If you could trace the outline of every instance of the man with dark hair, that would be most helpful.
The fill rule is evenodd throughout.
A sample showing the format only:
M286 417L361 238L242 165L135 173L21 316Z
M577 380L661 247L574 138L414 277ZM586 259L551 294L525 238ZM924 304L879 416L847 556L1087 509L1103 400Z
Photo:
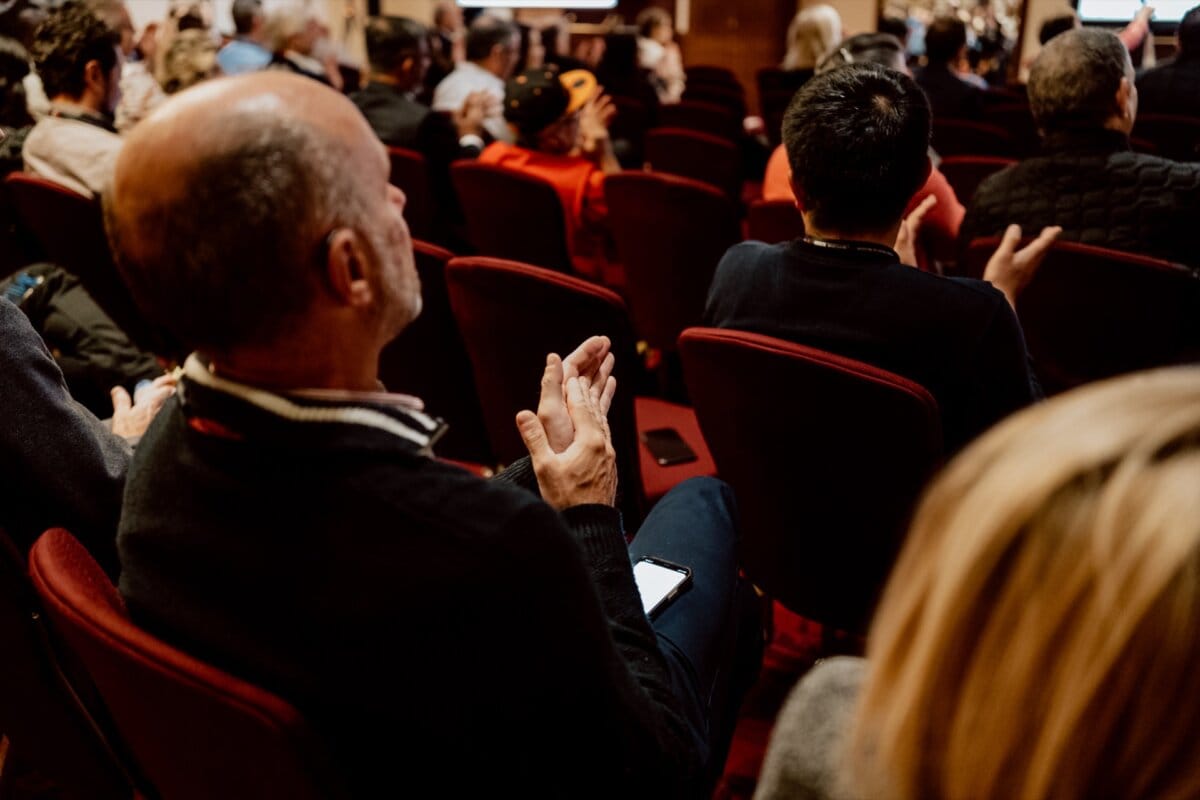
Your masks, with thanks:
M1028 368L1022 335L1011 305L1056 234L1050 229L1026 249L1013 253L1020 231L1014 227L989 263L984 281L941 277L911 268L914 227L930 202L902 221L906 205L929 175L930 112L926 96L909 76L872 64L852 64L814 77L799 91L786 112L783 129L797 205L808 233L801 239L773 246L751 241L732 247L719 265L708 296L706 324L776 336L867 362L907 377L926 387L938 401L947 448L955 451L999 419L1035 399L1037 390Z
M367 86L351 94L351 99L361 110L378 137L387 145L418 150L439 164L445 164L457 157L477 157L484 145L482 123L489 96L483 91L468 95L462 106L451 115L433 111L413 98L420 89L430 58L427 30L412 19L386 16L369 19L365 32L370 74Z
M222 72L227 75L232 75L265 69L271 61L273 54L264 46L265 38L265 18L261 0L234 0L231 11L236 33L235 38L218 51L217 60Z
M140 308L198 351L188 359L177 402L169 402L139 446L129 477L118 540L121 590L133 619L175 644L290 700L321 737L350 796L375 797L404 766L403 791L414 796L701 797L699 778L713 743L728 733L708 720L726 719L739 598L729 487L709 478L683 484L658 503L627 548L614 502L616 473L606 414L616 388L609 341L595 336L566 358L547 357L538 412L522 411L514 420L531 454L490 482L431 457L443 425L412 398L385 393L377 378L379 353L421 310L421 293L400 190L388 185L385 149L348 99L314 81L270 71L209 82L181 93L132 132L105 206L113 252ZM630 563L649 553L692 568L691 589L649 622Z
M967 34L965 24L955 17L945 16L935 19L929 26L925 35L927 64L914 71L914 78L928 96L933 115L940 119L961 119L976 120L982 116L983 104L983 92L959 76L967 62Z
M1177 52L1173 58L1141 74L1137 79L1140 111L1151 113L1185 115L1200 118L1200 5L1185 13L1177 31Z
M112 116L118 102L121 65L116 34L83 3L73 0L50 14L36 32L33 53L34 63L51 104L51 114L36 124L25 142L23 153L26 169L88 197L102 193L111 175L122 141L114 129Z
M1028 86L1031 109L1043 139L1042 153L988 177L977 189L960 229L960 245L965 247L972 239L1000 234L1007 224L1062 226L1064 239L1154 257L1200 267L1200 252L1195 245L1195 225L1200 216L1200 166L1132 152L1128 142L1139 104L1129 52L1115 34L1098 29L1082 28L1062 33L1049 41L1032 66Z
M512 75L520 56L520 31L513 23L483 14L468 29L466 45L466 60L457 65L454 71L439 83L434 93L432 106L434 110L449 113L459 112L470 95L483 91L490 98L483 126L494 139L511 143L515 137L503 117L503 105L506 81Z

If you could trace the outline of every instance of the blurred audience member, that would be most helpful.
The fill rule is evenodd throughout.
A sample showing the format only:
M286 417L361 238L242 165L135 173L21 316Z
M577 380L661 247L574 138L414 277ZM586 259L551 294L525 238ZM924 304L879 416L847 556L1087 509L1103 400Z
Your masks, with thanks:
M0 37L0 177L23 168L22 150L25 140L35 123L27 108L24 78L29 72L30 55L16 39ZM8 224L0 220L0 225Z
M1001 234L1010 222L1029 227L1044 225L1061 225L1066 240L1161 258L1195 267L1200 266L1200 251L1195 246L1194 221L1200 217L1200 164L1182 163L1130 151L1129 138L1139 105L1129 53L1116 35L1099 29L1081 28L1057 35L1042 49L1031 69L1028 86L1031 109L1043 137L1042 153L984 179L972 198L959 233L963 248L973 239Z
M207 32L198 30L186 30L179 33L169 45L164 56L162 69L163 89L167 94L173 94L220 74L218 63L218 49L216 44Z
M967 53L967 32L965 24L955 17L944 16L935 19L926 31L925 40L927 64L914 71L914 78L927 95L935 118L977 120L982 117L984 95L981 89L964 79L964 73L969 73Z
M813 71L819 62L842 38L842 22L839 14L831 5L820 4L806 8L798 12L790 24L787 34L787 49L782 66L785 70Z
M115 113L115 126L119 133L126 132L165 99L165 95L154 74L154 61L140 58L132 20L124 0L87 0L88 6L110 29L118 39L123 60L119 90L120 94Z
M820 662L793 691L777 721L755 796L756 800L880 798L1057 798L1194 797L1200 784L1200 696L1194 690L1200 652L1200 368L1183 368L1138 374L1084 387L1017 414L986 434L946 467L921 503L870 630L866 659L838 658Z
M321 23L305 7L289 5L277 8L269 13L264 24L264 37L273 55L270 68L293 72L340 89L342 85L342 79L336 65L321 61L316 55L316 47L322 35Z
M1019 231L1013 227L989 263L984 281L941 277L912 268L914 239L932 198L904 219L911 198L928 179L931 116L926 96L908 75L874 64L851 64L814 77L799 91L786 112L783 131L796 199L808 234L800 240L772 245L750 241L732 247L719 264L709 292L704 324L776 336L850 357L900 374L926 387L938 401L947 449L955 451L1004 416L1034 400L1041 393L1029 369L1022 333L1012 306L1056 234L1050 229L1024 251L1014 251Z
M217 59L223 74L233 75L266 68L272 60L272 53L264 46L266 42L265 17L262 6L262 0L234 0L230 8L235 30L235 38L220 49Z
M648 71L656 90L660 102L666 104L677 103L682 97L686 83L686 77L678 44L674 40L674 25L670 14L661 8L649 7L637 16L638 38L638 66Z
M501 141L513 141L512 133L504 119L504 104L505 83L513 73L520 56L520 32L514 23L483 14L468 29L466 44L466 60L458 64L454 71L439 83L434 93L432 106L434 110L452 114L460 111L470 96L483 92L489 97L484 125L491 137Z
M1200 5L1187 12L1177 29L1177 52L1172 59L1141 74L1136 81L1139 99L1138 104L1139 111L1148 113L1185 115L1200 119Z
M36 32L33 55L34 63L51 102L51 114L36 124L27 137L23 151L26 169L90 198L103 192L109 182L122 142L113 125L113 113L118 100L121 66L118 36L82 2L71 0L50 14Z

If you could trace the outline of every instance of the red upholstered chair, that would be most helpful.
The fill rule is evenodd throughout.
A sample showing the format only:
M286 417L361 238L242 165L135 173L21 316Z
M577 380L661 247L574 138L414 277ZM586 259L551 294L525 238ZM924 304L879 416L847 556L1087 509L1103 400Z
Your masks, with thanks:
M618 388L609 418L617 459L627 525L635 528L647 507L677 483L689 477L713 474L713 465L690 408L651 398L635 398L638 370L635 341L624 305L616 293L586 281L519 263L479 257L453 259L445 270L450 300L472 362L493 450L499 461L509 464L527 453L513 420L518 410L536 408L538 386L545 367L546 353L556 352L564 357L591 335L607 335L612 342ZM638 431L673 426L700 458L692 463L664 467L657 464L638 440Z
M104 228L99 204L57 184L27 173L18 172L7 175L5 182L20 222L38 242L45 258L76 275L97 303L129 337L144 349L163 355L180 355L182 349L169 340L165 334L148 324L134 304L129 291L114 265Z
M680 331L700 322L713 274L725 251L742 238L736 203L708 185L680 177L650 173L625 173L609 176L604 184L609 207L609 221L626 274L626 292L636 333L654 347L673 352Z
M685 68L687 86L699 85L723 87L730 90L734 90L744 94L744 90L735 73L727 67L712 65L696 65Z
M1180 161L1200 161L1200 119L1184 115L1139 113L1136 117L1133 132L1134 137L1152 143L1156 154L1165 158Z
M435 213L435 204L432 193L428 167L425 157L419 152L403 148L387 147L391 166L390 182L403 191L406 197L404 216L414 238L428 239L432 237Z
M723 192L733 200L740 200L742 187L742 156L737 146L722 137L680 128L658 128L649 132L645 139L645 158L647 167L657 172L677 175L710 184Z
M503 167L468 161L458 161L451 166L451 176L466 219L469 238L480 254L520 261L566 273L573 271L562 203L554 187L548 181Z
M787 200L758 200L750 205L747 215L747 238L772 244L792 240L805 235L804 221L793 201Z
M456 460L483 464L493 464L470 361L451 310L446 287L445 266L454 254L439 247L414 240L414 250L423 299L421 315L384 349L380 357L379 376L387 389L417 396L424 401L429 412L447 421L449 427L445 435L436 443L435 452L440 456Z
M934 119L932 126L932 143L935 151L942 157L962 155L981 155L1011 157L1018 155L1019 148L1017 142L1009 132L995 125L972 121L949 119Z
M988 104L984 106L983 121L1006 131L1013 139L1019 153L1023 155L1031 155L1037 152L1040 144L1040 137L1028 101L1002 104Z
M670 128L682 128L717 136L735 143L743 134L743 122L741 116L725 107L710 103L684 100L679 103L661 106L658 113L658 126Z
M1027 287L1019 294L1017 312L1038 377L1047 393L1061 392L1087 382L1152 367L1200 361L1200 281L1187 268L1152 258L1074 243L1057 241ZM971 242L962 264L967 275L978 278L999 241L998 237Z
M24 556L11 538L0 529L0 639L3 655L0 659L0 730L11 742L5 778L15 771L14 765L19 763L62 791L65 798L129 799L133 793L131 783L105 733L107 728L97 706L86 703L83 698L90 697L86 674L55 649L48 635L41 606L27 572Z
M612 100L617 112L610 125L609 132L621 164L628 168L640 168L644 159L644 144L646 133L652 126L653 119L656 114L656 108L648 107L646 103L636 98L614 95Z
M746 101L744 91L739 84L734 86L722 83L693 82L689 81L682 96L682 100L700 102L720 106L743 118L746 114Z
M186 654L139 628L129 619L120 595L84 548L66 531L54 528L36 542L30 554L30 573L53 627L89 671L125 743L159 796L176 800L192 798L319 798L340 796L337 785L325 774L323 752L294 708L273 695Z
M863 632L896 555L916 498L941 457L941 426L936 402L924 388L904 378L866 364L774 338L729 330L692 328L679 337L685 375L700 423L722 476L735 490L742 524L741 563L747 575L770 596L801 615L833 627L854 632Z
M942 159L938 167L953 189L959 201L964 205L968 205L980 183L989 176L1008 166L1018 162L1014 159L990 156L953 156Z

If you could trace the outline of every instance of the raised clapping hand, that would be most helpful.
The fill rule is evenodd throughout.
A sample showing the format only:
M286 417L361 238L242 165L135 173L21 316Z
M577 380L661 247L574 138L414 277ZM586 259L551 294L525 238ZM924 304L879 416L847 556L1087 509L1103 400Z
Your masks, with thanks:
M1050 247L1062 232L1062 228L1057 226L1043 228L1039 236L1019 251L1015 249L1022 233L1020 227L1014 224L1008 226L997 249L985 267L983 279L991 283L1004 294L1015 311L1018 293L1029 283L1044 259Z
M607 337L591 337L563 361L555 353L548 356L537 413L526 410L516 415L518 428L530 454L543 498L557 509L588 503L613 505L617 482L615 458L606 416L617 386L611 374L615 362Z
M894 248L898 255L902 264L910 266L917 266L915 247L921 225L925 216L937 203L937 198L933 195L929 195L906 217L902 220Z

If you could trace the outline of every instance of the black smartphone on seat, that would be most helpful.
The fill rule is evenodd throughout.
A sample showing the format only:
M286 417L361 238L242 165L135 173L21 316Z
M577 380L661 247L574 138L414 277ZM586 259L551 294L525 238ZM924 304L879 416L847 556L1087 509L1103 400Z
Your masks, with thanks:
M692 462L699 458L683 439L677 430L673 428L665 427L644 431L641 435L641 439L653 457L660 466L667 466Z

